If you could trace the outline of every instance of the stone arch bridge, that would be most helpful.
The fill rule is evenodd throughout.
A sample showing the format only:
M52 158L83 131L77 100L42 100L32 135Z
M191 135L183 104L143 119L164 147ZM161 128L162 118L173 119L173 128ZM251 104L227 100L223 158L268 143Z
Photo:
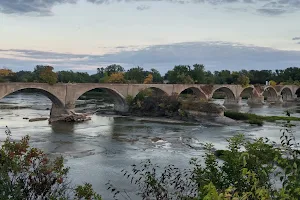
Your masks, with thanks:
M59 84L51 85L44 83L0 83L0 100L6 96L15 92L25 90L29 88L45 95L52 101L51 117L55 117L74 109L76 100L85 93L91 90L99 88L107 91L111 95L112 95L115 101L115 110L120 111L126 111L128 107L125 99L129 96L135 97L140 91L151 88L155 93L157 95L179 95L184 91L188 89L193 92L193 94L200 98L207 100L212 99L213 95L218 92L221 92L226 95L224 105L236 105L240 103L242 97L246 95L248 98L248 104L263 104L266 96L268 103L280 103L288 101L294 101L297 97L300 97L300 87L295 85L286 85L271 87L273 86L257 86L251 85L247 87L243 87L240 85L214 85L192 84L109 84L91 83Z

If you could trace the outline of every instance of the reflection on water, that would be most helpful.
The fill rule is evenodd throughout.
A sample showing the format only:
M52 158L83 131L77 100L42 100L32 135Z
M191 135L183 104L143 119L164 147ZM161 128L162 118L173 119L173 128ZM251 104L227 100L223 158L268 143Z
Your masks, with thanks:
M84 123L56 123L49 125L47 121L33 122L23 119L25 117L30 117L49 116L50 111L46 109L51 106L51 102L45 97L38 95L24 95L18 94L1 100L1 105L17 103L20 106L28 106L31 108L19 109L4 109L0 110L0 140L5 139L5 125L9 126L12 132L13 138L19 139L26 134L30 135L31 139L31 144L36 147L41 148L52 155L62 154L67 160L67 165L71 167L70 175L75 183L81 183L87 181L92 183L97 191L103 195L104 199L112 199L111 194L106 191L105 183L111 180L118 186L134 193L135 189L125 178L121 178L121 170L139 162L145 159L150 159L161 165L174 164L180 167L186 167L191 157L200 157L203 153L203 145L207 142L213 143L218 148L226 148L226 139L238 133L245 133L248 138L253 138L262 136L266 136L275 141L279 141L280 131L280 124L275 124L267 123L262 127L252 126L245 124L238 126L208 127L201 125L168 124L131 120L124 118L104 117L93 115L92 120ZM250 108L244 103L239 109L240 111L266 115L282 115L286 109L293 110L295 116L299 116L299 105L272 107L264 106L256 108ZM300 137L300 131L295 129L295 135Z

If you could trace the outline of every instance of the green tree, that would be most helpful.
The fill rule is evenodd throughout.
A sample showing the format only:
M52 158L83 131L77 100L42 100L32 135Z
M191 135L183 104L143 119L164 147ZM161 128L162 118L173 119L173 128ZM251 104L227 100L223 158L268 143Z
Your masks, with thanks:
M143 68L142 68L138 66L139 67L132 68L128 70L125 74L125 79L130 81L132 83L143 83L144 79L145 79L146 75L144 72Z
M248 86L250 82L250 79L245 75L239 75L238 79L237 80L237 84L239 84L243 86L244 87Z
M206 71L204 72L205 82L207 84L211 84L215 83L215 78L212 72L210 71Z
M239 72L234 71L232 72L231 73L231 81L232 79L231 83L238 84L239 84L239 80L238 80L240 76L241 76Z
M191 73L191 77L194 81L194 82L199 84L200 83L205 83L205 69L204 65L200 64L194 64L193 66L193 70L191 70L190 75Z
M224 70L220 71L215 71L214 73L215 79L215 83L218 84L231 84L232 82L231 72L228 70Z
M34 72L38 74L38 80L40 80L40 82L48 83L48 84L52 85L56 83L57 81L57 74L54 72L53 71L54 68L50 66L37 66L36 68L36 72Z
M188 82L191 82L191 75L190 77L191 71L190 66L186 65L178 65L174 67L173 70L168 71L167 75L167 79L169 82L170 83L176 84L177 83L185 83L187 78Z
M152 76L153 74L153 83L163 83L163 78L158 70L152 68L151 71Z
M115 64L113 64L108 66L104 69L105 73L106 71L108 75L109 76L114 73L124 72L125 71L123 67L119 65ZM100 73L103 73L102 69L100 67Z

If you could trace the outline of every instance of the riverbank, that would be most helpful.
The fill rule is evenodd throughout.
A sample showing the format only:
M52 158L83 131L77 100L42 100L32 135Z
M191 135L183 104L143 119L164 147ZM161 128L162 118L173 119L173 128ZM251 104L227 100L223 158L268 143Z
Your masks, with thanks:
M238 121L243 121L252 124L256 124L262 126L264 122L268 122L285 121L300 121L300 118L298 117L293 117L288 115L290 115L287 111L287 116L266 116L258 115L251 113L245 113L230 111L225 111L224 114L224 116Z

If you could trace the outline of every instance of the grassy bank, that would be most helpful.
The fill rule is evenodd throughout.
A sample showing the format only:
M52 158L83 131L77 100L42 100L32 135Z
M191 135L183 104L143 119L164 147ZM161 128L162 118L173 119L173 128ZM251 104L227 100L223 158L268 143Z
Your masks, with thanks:
M246 121L251 124L256 124L262 126L264 122L265 121L270 122L274 122L279 120L290 121L300 121L300 118L298 117L279 116L263 116L250 113L245 113L230 111L225 111L224 114L224 116L228 117L235 120L239 120Z

